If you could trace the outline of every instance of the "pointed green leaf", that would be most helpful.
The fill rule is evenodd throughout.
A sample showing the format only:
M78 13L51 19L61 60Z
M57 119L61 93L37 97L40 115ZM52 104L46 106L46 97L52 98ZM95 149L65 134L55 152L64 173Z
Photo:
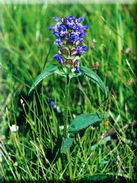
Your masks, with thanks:
M40 75L37 76L39 77L37 77L29 91L29 95L31 92L40 82L41 81L48 76L56 72L58 68L56 65L52 64L49 64L51 65L47 65L49 66L43 70Z
M93 125L100 121L104 119L105 115L102 113L96 113L94 114L82 114L78 116L73 120L68 129L68 132L73 133L77 132L90 126L91 125Z
M107 97L107 91L105 86L103 82L99 76L93 71L90 69L83 66L81 66L81 71L95 83L98 85L105 94Z
M74 138L73 138L68 137L64 139L62 143L61 149L61 153L66 153L67 149L68 151L71 146L73 142Z

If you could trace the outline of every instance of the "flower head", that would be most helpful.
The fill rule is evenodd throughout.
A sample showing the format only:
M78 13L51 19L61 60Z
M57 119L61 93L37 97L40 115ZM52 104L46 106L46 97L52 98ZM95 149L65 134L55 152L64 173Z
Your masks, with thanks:
M80 72L80 67L77 63L80 61L76 62L75 61L74 55L75 56L80 57L86 50L87 52L87 48L84 44L84 38L88 29L88 26L82 25L82 23L84 20L84 18L80 17L81 18L77 18L73 16L68 16L66 17L61 18L57 17L54 17L55 22L56 20L56 25L49 28L50 32L52 32L56 39L54 43L59 47L59 51L54 57L55 60L61 64L65 64L63 65L70 68L70 64L73 71L75 67L75 72L78 73ZM68 51L63 52L61 51L65 49ZM69 60L73 60L71 62L67 61ZM70 57L72 57L73 55L73 58Z

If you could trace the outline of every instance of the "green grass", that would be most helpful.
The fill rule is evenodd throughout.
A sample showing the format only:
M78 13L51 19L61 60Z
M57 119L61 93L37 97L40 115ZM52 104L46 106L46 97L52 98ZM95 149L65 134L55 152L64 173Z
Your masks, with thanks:
M2 154L2 163L0 163L1 178L5 178L9 180L16 179L65 179L69 178L74 179L79 179L98 174L119 175L130 179L134 179L135 157L136 146L133 144L135 137L135 132L134 128L122 129L127 124L131 124L136 118L136 97L135 93L136 85L135 81L136 77L134 64L136 60L135 53L135 26L132 18L123 5L79 5L81 4L65 5L61 4L55 5L32 5L0 5L1 12L0 53L0 60L2 68L0 82L0 113L1 117L0 122L0 147ZM42 71L46 64L50 63L54 63L53 56L57 51L57 47L53 45L54 38L49 31L49 26L55 25L52 16L68 16L68 15L84 17L85 19L84 23L90 27L86 39L86 43L88 47L88 51L81 59L81 64L92 69L98 64L96 72L101 77L108 89L108 98L105 99L100 89L86 78L72 79L71 83L69 101L69 121L81 113L90 113L98 111L107 111L110 115L108 119L101 122L100 126L93 128L89 128L77 135L72 147L70 150L69 163L66 156L61 154L60 150L63 133L62 126L64 123L64 88L65 82L64 78L54 75L43 81L29 97L28 92L36 76ZM102 144L102 135L111 128L113 128L117 135L119 141L110 139L111 145L107 143ZM60 115L50 108L47 102L48 96L54 99L62 112ZM19 125L19 131L16 133L11 133L9 127L13 124ZM126 54L127 47L131 50ZM127 7L132 11L132 5ZM92 145L96 143L96 147Z

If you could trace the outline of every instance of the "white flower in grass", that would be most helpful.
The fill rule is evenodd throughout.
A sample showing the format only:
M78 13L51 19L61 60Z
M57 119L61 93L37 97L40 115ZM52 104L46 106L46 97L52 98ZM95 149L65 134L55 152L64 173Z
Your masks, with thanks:
M10 127L10 131L13 132L17 132L19 128L20 127L14 124L11 126Z

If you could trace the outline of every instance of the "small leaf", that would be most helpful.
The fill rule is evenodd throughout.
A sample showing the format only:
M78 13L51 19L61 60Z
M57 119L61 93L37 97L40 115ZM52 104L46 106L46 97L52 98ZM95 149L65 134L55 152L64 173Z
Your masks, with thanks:
M83 66L81 66L81 71L95 83L98 85L105 94L107 97L107 90L103 82L99 76L93 71L90 69Z
M104 119L105 115L102 113L97 113L95 114L82 114L78 116L73 120L68 129L68 132L72 133L72 132L74 133L86 128L90 126L91 125L93 125L100 121Z
M40 82L41 81L48 76L56 72L54 71L57 71L58 67L56 65L52 64L49 64L51 65L47 65L49 66L43 70L40 75L38 75L32 86L29 91L29 95L31 92Z
M73 142L74 138L72 138L68 137L64 139L62 143L61 149L61 153L65 153L68 149L69 151L69 149L71 146Z

